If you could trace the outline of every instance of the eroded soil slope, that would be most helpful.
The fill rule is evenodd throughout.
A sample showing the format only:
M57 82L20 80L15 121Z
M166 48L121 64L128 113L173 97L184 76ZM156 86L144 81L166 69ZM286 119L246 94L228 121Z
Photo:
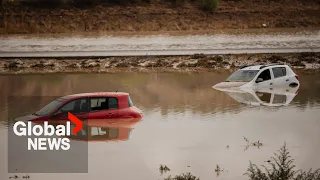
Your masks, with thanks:
M1 34L14 33L57 33L80 32L126 32L131 31L135 32L152 31L193 31L206 30L229 29L266 28L320 27L320 3L316 0L310 0L306 1L298 0L284 0L280 1L260 0L221 0L216 11L217 12L205 12L195 3L187 3L181 6L174 8L163 2L148 4L120 6L98 5L91 8L83 8L67 7L50 9L38 8L26 6L13 5L2 8L0 15L0 30Z

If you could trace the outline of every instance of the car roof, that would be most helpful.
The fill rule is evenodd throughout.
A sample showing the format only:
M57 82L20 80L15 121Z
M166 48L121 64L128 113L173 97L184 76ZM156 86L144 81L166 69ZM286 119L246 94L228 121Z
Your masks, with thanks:
M65 100L77 98L84 97L92 97L109 96L117 97L121 96L125 96L129 95L129 93L121 92L93 92L91 93L82 93L69 95L61 97L60 99L64 99Z
M241 69L243 70L260 70L260 68L264 65L253 65L255 66L251 66L247 67Z
M251 65L240 68L242 70L259 70L263 69L267 67L287 67L287 65L279 64L271 64L267 65Z

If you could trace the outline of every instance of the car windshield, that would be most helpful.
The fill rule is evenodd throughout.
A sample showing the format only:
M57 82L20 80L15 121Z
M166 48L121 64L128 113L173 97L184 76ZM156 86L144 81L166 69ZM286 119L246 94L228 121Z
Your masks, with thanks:
M226 82L250 82L256 75L259 71L260 70L239 70L237 71L227 78Z
M45 106L40 110L38 112L34 113L34 115L41 116L45 116L49 115L52 111L59 107L63 102L63 100L62 99L59 99L55 100L51 102Z

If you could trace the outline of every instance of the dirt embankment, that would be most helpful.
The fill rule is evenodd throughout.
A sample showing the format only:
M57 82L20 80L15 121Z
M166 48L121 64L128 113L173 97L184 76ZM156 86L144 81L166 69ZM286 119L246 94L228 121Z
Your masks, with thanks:
M206 30L229 29L271 28L317 27L320 27L320 3L316 0L283 0L279 1L263 0L221 0L215 13L201 11L196 3L187 3L172 9L168 4L163 2L143 5L117 6L113 6L99 5L93 8L81 9L72 7L51 9L35 8L14 5L2 8L0 14L0 34L25 33L58 33L81 32L134 32L153 31L157 32L166 31L193 31Z
M150 72L151 71L196 71L207 70L228 69L237 68L243 65L252 64L257 64L280 63L287 64L297 69L320 70L320 53L295 53L293 54L253 54L231 55L221 55L217 56L209 55L197 54L190 56L181 56L153 57L149 56L141 57L120 57L96 58L52 59L36 59L32 58L14 59L2 59L0 62L0 74L42 73L73 72L101 72L134 71Z

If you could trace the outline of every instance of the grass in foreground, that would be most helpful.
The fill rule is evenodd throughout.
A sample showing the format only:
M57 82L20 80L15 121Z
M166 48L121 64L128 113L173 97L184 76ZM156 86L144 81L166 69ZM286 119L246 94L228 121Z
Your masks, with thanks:
M271 160L268 160L269 168L268 167L263 165L261 170L257 165L250 163L250 164L246 174L249 178L251 180L319 180L320 178L320 169L318 169L314 171L311 169L308 171L299 170L295 170L294 159L292 159L288 151L286 144L284 144L277 153L274 154L274 157L271 157Z
M294 159L292 159L285 143L275 155L274 153L274 157L267 161L269 166L269 167L262 165L261 168L254 164L250 162L250 164L245 175L249 176L249 180L320 180L320 169L314 170L310 169L309 171L295 170ZM163 180L201 180L195 176L190 173L183 174L172 177L170 176Z
M200 180L199 178L193 175L189 172L189 173L184 174L184 173L180 175L177 175L174 177L169 176L163 180Z

